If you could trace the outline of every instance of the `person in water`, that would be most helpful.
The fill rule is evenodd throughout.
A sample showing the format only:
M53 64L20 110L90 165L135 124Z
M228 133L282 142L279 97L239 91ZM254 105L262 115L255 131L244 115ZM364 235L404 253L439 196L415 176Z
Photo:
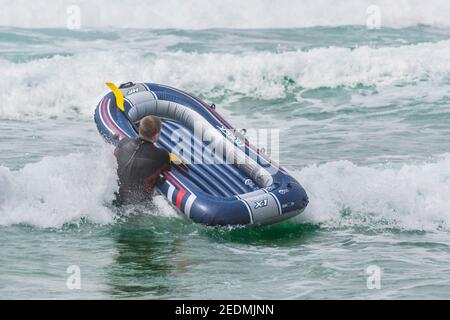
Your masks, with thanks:
M120 205L143 202L152 198L153 190L159 179L161 171L169 169L170 161L169 153L153 145L160 138L161 122L159 118L155 116L146 116L140 121L139 130L139 138L134 140L123 138L119 143L114 152L117 159L118 165L119 192L115 194L117 196L115 204Z

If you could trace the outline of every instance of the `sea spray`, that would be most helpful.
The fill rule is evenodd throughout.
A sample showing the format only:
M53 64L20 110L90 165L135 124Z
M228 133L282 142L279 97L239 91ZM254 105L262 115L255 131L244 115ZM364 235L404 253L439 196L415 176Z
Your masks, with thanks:
M17 171L11 171L5 167L0 167L0 182L2 182L2 190L0 198L0 225L10 225L22 223L43 227L61 227L64 223L77 221L81 218L86 218L96 223L107 223L112 222L113 214L106 204L111 202L117 186L114 160L112 154L105 149L101 152L86 154L72 154L56 157L44 157L40 162L27 164L24 168Z
M329 227L344 226L358 226L378 228L395 228L409 230L450 230L450 170L450 155L446 154L436 161L418 164L406 164L400 165L359 166L349 161L342 161L330 162L320 165L310 165L299 171L294 171L294 176L302 182L310 198L310 202L306 210L296 221L319 223Z
M86 0L71 1L51 0L30 1L18 0L11 2L1 0L3 9L0 13L0 25L5 25L29 28L38 28L49 27L64 28L70 25L71 14L66 9L75 6L81 13L81 28L103 27L111 27L119 25L126 28L179 28L194 29L217 28L287 28L316 26L367 25L371 15L370 7L376 6L381 11L381 26L401 27L422 24L444 26L450 26L447 13L450 8L449 2L444 0L415 1L365 0L347 0L343 1L323 0L311 2L280 0L274 6L272 1L248 0L244 2L237 0L230 0L225 3L219 0L191 0L186 2L159 0L153 0L151 5L143 5L139 0L98 0L94 2ZM126 12L127 19L123 19L123 12Z
M346 87L354 88L371 86L376 87L415 85L426 80L437 85L447 83L450 72L450 39L433 43L425 43L395 47L375 48L364 46L353 49L341 47L315 48L308 50L302 50L277 52L217 53L191 53L179 51L159 53L149 57L138 50L123 50L112 55L104 52L81 53L70 56L57 56L17 63L0 58L0 67L4 75L0 80L0 99L4 102L0 106L0 118L43 117L90 117L93 109L105 92L104 81L113 81L156 82L182 88L211 101L234 101L240 97L249 97L266 100L283 99L293 94L298 103L304 102L307 97L301 96L304 89L312 89Z

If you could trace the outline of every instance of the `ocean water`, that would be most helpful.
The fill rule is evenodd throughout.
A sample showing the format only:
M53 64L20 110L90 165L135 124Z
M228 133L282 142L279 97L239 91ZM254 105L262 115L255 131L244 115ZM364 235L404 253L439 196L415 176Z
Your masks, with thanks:
M238 16L220 4L208 1L196 17L190 7L183 4L170 21L162 13L149 21L144 15L175 9L175 1L157 2L120 26L108 26L108 17L119 17L126 5L116 1L102 12L102 1L84 12L86 26L74 31L64 27L55 1L49 1L43 17L30 14L38 6L19 1L2 11L0 26L0 295L3 299L149 298L154 299L387 299L450 298L450 41L449 6L446 1L406 2L401 5L380 1L383 22L379 30L365 27L367 1L343 2L326 12L327 1L291 7L280 5L267 20L258 18L268 2L244 4ZM163 83L186 90L217 106L217 110L236 128L275 128L280 130L280 162L304 185L311 202L303 214L281 224L253 229L208 227L191 223L180 216L158 195L152 207L132 207L120 213L110 205L117 187L113 151L100 137L93 121L93 109L106 92L105 81L120 83L130 81ZM80 267L81 289L68 289L69 266ZM374 268L380 271L379 286L372 290ZM223 19L213 19L213 12L223 12ZM303 13L299 20L289 11ZM84 11L86 2L78 1Z

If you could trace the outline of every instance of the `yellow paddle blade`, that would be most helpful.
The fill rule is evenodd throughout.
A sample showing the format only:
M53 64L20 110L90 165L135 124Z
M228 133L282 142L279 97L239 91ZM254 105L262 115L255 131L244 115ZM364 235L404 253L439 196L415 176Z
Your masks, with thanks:
M106 83L106 84L112 91L116 98L117 107L123 112L125 112L124 105L124 97L122 93L119 88L116 87L113 83L109 82Z
M169 156L170 162L175 164L178 165L184 164L182 160L179 157L172 153L169 153Z
M171 163L172 164L177 166L177 167L186 171L190 169L188 167L179 157L172 153L169 153L169 159Z

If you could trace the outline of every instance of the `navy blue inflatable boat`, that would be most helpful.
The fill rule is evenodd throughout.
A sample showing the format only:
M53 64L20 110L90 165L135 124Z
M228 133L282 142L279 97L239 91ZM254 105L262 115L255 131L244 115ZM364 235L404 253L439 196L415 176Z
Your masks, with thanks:
M127 83L119 87L124 96L124 108L131 120L138 126L139 120L148 115L156 115L162 119L161 137L156 145L175 154L189 165L187 171L175 166L165 172L157 188L177 210L195 222L210 225L260 225L276 223L294 216L302 212L308 204L308 198L304 189L287 171L269 159L265 153L253 147L243 135L237 133L216 111L214 105L209 105L197 98L180 90L160 84L148 83ZM99 131L107 141L115 145L122 138L138 138L137 134L130 122L117 107L115 94L111 91L100 102L95 111L95 121ZM212 151L222 150L220 154Z

